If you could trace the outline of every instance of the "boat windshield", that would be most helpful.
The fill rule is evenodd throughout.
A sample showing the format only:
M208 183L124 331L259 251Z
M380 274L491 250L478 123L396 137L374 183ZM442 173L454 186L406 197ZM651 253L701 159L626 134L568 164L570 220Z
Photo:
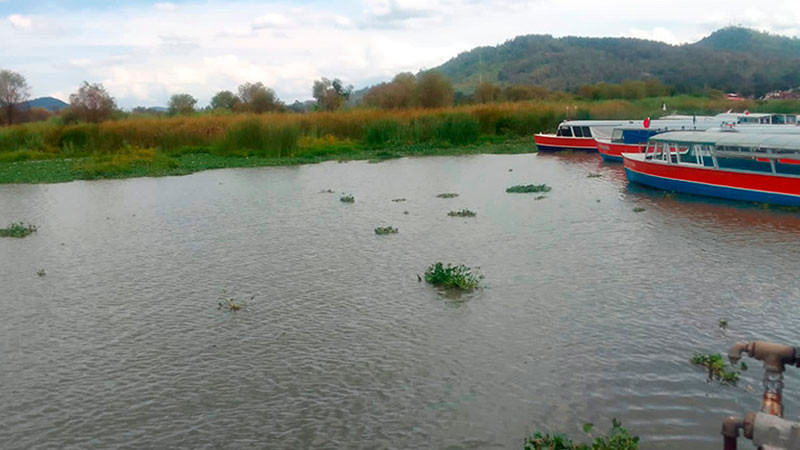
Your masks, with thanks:
M568 126L561 126L557 131L556 135L558 136L569 137L573 137L573 135L570 127Z

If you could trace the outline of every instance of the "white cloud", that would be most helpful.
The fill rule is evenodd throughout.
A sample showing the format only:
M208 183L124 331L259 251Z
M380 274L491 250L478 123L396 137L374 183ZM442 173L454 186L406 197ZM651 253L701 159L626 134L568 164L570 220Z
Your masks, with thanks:
M124 108L144 104L165 104L170 94L187 91L205 103L218 89L233 89L244 81L261 81L270 86L286 101L309 99L312 82L321 77L340 78L358 88L401 72L433 67L478 45L496 45L521 34L641 37L672 43L692 42L722 26L738 23L773 32L800 35L800 3L783 0L764 0L757 6L741 0L674 1L667 9L639 0L607 2L576 0L566 3L551 0L345 0L332 6L325 2L299 4L285 0L268 3L256 0L190 0L186 3L161 2L82 11L40 6L7 17L6 26L0 26L0 42L8 43L0 54L0 67L11 67L24 74L38 96L51 92L73 92L83 80L103 83ZM19 39L19 30L26 30L26 39Z
M292 24L292 22L286 15L274 13L269 13L257 17L252 24L252 29L256 30L272 28L285 28Z
M13 14L8 16L8 20L14 28L21 29L29 29L33 25L33 21L30 17L26 17L18 14Z
M163 2L161 3L155 3L154 7L158 10L163 11L175 11L177 6L173 3L167 2Z

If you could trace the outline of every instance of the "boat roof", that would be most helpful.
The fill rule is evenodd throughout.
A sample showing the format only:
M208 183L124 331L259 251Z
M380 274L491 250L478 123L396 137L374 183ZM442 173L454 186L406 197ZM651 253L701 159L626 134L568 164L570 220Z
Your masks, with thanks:
M559 125L570 126L605 126L607 127L618 126L626 124L633 124L637 122L633 120L566 120Z
M755 148L764 147L777 149L800 150L800 134L776 134L754 133L745 133L710 131L702 132L692 131L668 132L656 135L650 138L650 141L657 142L682 143L693 144L705 144L721 146L748 147Z

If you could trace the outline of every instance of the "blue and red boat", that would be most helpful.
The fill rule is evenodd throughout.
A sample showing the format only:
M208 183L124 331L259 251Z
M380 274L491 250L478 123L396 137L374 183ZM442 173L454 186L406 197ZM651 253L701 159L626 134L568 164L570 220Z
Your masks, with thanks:
M629 181L660 189L714 197L792 206L800 206L800 134L787 133L777 134L720 132L689 132L663 132L650 138L643 153L622 153L626 175Z

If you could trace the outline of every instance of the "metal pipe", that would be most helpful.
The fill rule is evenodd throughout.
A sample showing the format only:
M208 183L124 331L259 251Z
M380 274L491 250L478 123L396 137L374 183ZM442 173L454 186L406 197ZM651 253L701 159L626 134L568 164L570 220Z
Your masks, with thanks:
M723 420L722 431L724 442L724 450L737 450L737 442L739 435L739 430L744 427L744 420L733 416L729 416Z

